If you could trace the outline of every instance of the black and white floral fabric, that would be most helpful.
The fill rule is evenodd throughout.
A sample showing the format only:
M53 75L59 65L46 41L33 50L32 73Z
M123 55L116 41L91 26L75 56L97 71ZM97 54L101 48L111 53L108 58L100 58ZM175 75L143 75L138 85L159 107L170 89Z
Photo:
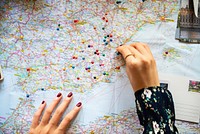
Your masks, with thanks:
M140 122L141 125L144 126L144 130L143 134L175 134L179 132L175 126L175 116L174 105L173 101L172 96L169 90L156 86L158 87L151 87L142 89L136 92L135 91L136 101L135 99L136 103L137 112Z

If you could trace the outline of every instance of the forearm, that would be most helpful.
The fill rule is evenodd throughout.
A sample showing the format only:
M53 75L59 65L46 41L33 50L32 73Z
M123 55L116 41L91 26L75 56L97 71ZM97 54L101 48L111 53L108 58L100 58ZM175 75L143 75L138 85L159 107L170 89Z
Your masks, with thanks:
M140 122L141 125L144 126L144 132L145 134L148 133L157 134L158 132L166 134L173 134L178 133L177 129L175 126L175 116L174 105L173 101L172 96L169 90L165 89L160 88L162 87L156 86L158 87L151 87L142 89L136 92L135 91L136 103L137 112Z

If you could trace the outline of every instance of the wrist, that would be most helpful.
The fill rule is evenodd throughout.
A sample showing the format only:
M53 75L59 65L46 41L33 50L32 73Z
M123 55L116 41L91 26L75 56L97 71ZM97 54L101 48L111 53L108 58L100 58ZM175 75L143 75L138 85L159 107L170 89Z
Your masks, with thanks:
M160 83L155 83L157 84L150 84L152 85L148 84L144 85L144 84L139 85L134 87L135 86L132 86L135 93L136 92L138 91L146 88L147 90L147 88L160 87Z

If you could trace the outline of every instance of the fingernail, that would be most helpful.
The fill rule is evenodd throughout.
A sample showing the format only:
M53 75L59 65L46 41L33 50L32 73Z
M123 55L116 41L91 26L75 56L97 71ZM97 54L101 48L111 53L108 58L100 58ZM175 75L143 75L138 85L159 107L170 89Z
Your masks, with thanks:
M118 46L117 45L117 49L122 46L122 44Z
M67 97L71 97L73 94L71 91L67 96Z
M79 107L82 105L81 101L80 103L79 101L76 106Z
M46 103L44 102L46 101L42 101L42 104Z
M59 97L63 94L59 93L58 92L57 97Z

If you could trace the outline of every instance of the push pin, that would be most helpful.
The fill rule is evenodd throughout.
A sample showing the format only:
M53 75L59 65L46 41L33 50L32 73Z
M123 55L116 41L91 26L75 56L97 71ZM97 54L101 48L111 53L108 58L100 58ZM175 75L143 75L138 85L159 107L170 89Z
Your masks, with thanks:
M1 65L0 66L0 81L2 81L4 77L3 76Z

